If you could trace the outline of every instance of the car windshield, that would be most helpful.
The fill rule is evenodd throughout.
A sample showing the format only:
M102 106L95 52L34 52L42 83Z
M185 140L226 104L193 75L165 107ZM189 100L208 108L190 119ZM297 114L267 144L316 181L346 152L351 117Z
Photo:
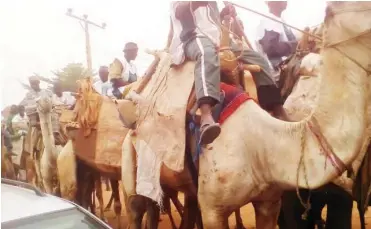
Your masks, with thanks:
M45 214L40 215L26 218L5 223L2 223L1 228L8 229L95 229L108 228L103 224L76 208L73 209L65 210L57 212Z

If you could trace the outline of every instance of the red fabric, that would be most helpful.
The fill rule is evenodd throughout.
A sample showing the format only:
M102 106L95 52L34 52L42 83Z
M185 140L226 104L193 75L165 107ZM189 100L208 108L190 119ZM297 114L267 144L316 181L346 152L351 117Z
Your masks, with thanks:
M225 98L223 102L223 108L219 118L219 123L221 124L231 115L238 109L240 105L249 100L252 99L249 95L249 94L242 90L234 86L229 85L222 82L220 86L221 90L225 93Z

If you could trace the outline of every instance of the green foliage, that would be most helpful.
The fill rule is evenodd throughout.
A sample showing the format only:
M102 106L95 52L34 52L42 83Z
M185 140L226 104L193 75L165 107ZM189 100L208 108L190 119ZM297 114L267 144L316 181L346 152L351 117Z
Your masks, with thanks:
M53 73L56 77L51 80L54 81L60 81L62 85L63 90L66 91L76 92L77 88L77 80L79 80L85 77L89 77L89 73L87 69L80 63L70 63L65 66L65 67L61 69L56 71L52 71ZM95 74L90 75L92 77L97 74L93 73Z
M53 84L58 81L61 82L63 90L64 91L76 92L77 90L77 80L79 80L89 76L88 68L87 70L81 63L69 63L63 68L52 72L54 76L55 77L44 77L36 73L33 73L33 75L38 76L39 80L48 84L48 89L52 90ZM28 82L26 83L19 81L23 88L27 90L31 89ZM97 74L95 73L91 74L90 75L92 77L93 77Z

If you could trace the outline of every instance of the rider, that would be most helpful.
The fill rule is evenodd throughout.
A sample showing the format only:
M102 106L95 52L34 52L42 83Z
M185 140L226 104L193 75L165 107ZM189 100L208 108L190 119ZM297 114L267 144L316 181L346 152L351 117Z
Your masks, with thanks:
M271 66L278 72L279 68L279 64L288 56L294 52L297 45L297 41L295 36L289 27L283 24L264 17L260 22L257 33L258 44L257 45L260 50L260 52L266 56L270 62ZM284 22L282 18L282 12L286 9L287 5L287 1L268 1L267 4L268 5L270 14L268 15L279 21Z
M53 86L53 90L54 94L53 93L52 100L54 105L63 105L72 106L74 105L76 101L75 97L70 93L72 92L63 91L61 82L57 81L59 82L55 82Z
M121 98L125 86L136 81L137 81L137 68L133 62L136 58L138 53L138 47L136 43L132 42L125 43L124 54L124 58L115 58L113 62L109 68L109 74L108 78L109 78L112 84L112 90L109 90L107 94L110 96L113 95L118 98Z
M108 73L109 75L108 67L106 66L101 66L99 69L99 77L100 79L96 82L95 82L93 86L96 91L100 94L103 95L107 95L107 91L111 86L110 82L108 80Z
M217 49L220 43L220 23L217 3L209 1L176 1L171 3L171 26L167 46L173 58L173 64L178 65L182 63L187 58L196 62L195 69L195 86L197 102L201 112L200 144L208 144L212 142L219 136L221 129L219 124L214 121L211 112L213 106L220 102L220 67Z
M284 120L288 121L289 119L283 107L283 101L279 90L273 79L272 74L272 70L267 60L259 53L249 48L245 43L241 43L244 45L243 50L237 43L236 39L231 39L232 41L231 47L236 56L240 56L241 54L240 60L245 64L251 64L260 66L261 71L251 73L257 88L257 91L259 103L262 108L269 112L272 112L274 117ZM242 21L236 18L236 10L232 5L228 5L222 10L220 14L221 20L231 20L235 19L234 23L240 23L235 26L230 26L236 30L232 31L237 35L239 39L243 39L244 34ZM233 23L232 21L229 22Z

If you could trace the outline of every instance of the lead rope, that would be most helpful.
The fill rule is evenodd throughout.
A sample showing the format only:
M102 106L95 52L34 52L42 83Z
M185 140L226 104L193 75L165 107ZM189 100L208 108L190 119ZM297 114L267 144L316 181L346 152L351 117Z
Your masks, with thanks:
M297 196L301 204L305 209L305 210L301 217L302 217L303 220L307 220L309 211L310 211L311 207L310 201L311 197L311 191L309 185L307 173L305 164L304 160L305 144L306 129L306 125L304 125L303 128L301 138L301 153L297 170L296 191ZM303 165L304 173L304 177L308 191L308 196L306 202L307 203L305 203L300 194L299 187L299 183L300 169L302 163Z

